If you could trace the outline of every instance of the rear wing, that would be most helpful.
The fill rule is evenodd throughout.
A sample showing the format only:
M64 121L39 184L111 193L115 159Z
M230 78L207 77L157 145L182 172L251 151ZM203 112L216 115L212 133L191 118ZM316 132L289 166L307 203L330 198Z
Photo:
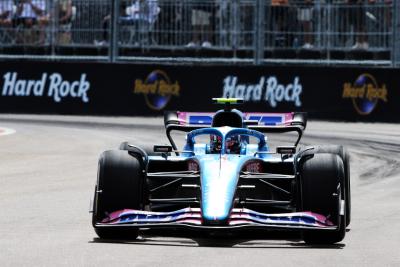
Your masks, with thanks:
M243 114L244 127L266 133L275 133L298 132L298 138L295 143L295 146L297 146L307 125L307 114L302 112L280 113L256 113L248 112ZM164 115L164 124L166 129L166 133L169 140L174 149L177 150L176 146L170 134L174 130L186 132L202 128L212 127L212 123L215 113L199 112L190 112L168 111Z

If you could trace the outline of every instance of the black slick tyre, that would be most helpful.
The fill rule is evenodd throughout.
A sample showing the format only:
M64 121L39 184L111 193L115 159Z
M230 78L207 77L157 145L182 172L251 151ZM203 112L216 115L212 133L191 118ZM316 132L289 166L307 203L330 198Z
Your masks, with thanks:
M316 154L317 153L330 153L338 155L342 160L343 162L344 171L345 175L344 177L345 181L344 182L344 186L342 186L342 195L344 195L346 214L346 226L350 225L351 219L351 201L350 170L349 155L345 148L343 146L333 145L323 145L319 146L315 146L314 150Z
M139 231L135 228L125 227L127 228L113 227L97 227L96 223L101 222L109 213L124 209L141 209L143 192L143 171L139 160L135 157L131 155L126 151L118 150L110 150L103 153L99 160L98 179L95 190L95 194L93 206L93 225L97 234L100 238L111 239L136 239Z
M308 244L333 244L342 241L346 232L346 213L344 208L344 214L339 216L340 212L340 207L339 202L342 198L341 194L341 190L338 190L338 186L342 186L344 182L344 168L342 159L338 156L334 154L324 153L319 153L307 157L302 163L300 167L302 211L311 211L323 215L329 219L333 224L338 226L338 230L307 230L303 232L303 239Z

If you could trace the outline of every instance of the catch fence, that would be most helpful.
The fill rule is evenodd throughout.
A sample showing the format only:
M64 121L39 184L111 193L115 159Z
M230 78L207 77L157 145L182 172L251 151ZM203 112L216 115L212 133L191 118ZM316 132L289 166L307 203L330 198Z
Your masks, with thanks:
M230 62L253 64L280 63L305 64L363 64L393 66L400 64L400 35L399 10L397 1L386 0L364 1L311 1L273 0L269 1L255 0L128 0L32 0L33 7L24 1L2 0L0 4L0 58L53 59L119 61L209 63Z

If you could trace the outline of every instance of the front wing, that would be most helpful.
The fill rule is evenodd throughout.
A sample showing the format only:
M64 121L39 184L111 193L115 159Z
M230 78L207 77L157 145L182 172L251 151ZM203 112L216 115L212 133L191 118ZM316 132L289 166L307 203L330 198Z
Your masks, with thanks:
M200 208L185 208L171 212L157 212L137 210L127 209L111 213L109 216L100 222L95 224L95 227L123 227L152 228L175 227L181 227L203 229L216 229L249 228L253 227L271 229L310 229L333 230L337 230L337 227L324 216L322 215L310 212L300 212L273 214L269 214L261 213L247 209L240 209L236 208L232 210L230 217L227 223L223 225L219 224L212 225L203 225L202 217Z

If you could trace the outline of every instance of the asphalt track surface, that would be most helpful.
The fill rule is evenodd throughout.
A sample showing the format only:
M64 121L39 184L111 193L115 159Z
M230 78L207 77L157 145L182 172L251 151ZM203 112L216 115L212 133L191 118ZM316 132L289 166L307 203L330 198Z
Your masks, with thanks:
M96 177L98 157L102 151L117 148L120 142L127 140L140 144L167 143L160 118L118 118L0 115L0 127L16 130L15 134L0 136L0 266L103 266L107 265L148 266L350 266L400 266L400 125L386 124L341 123L310 121L301 144L344 144L351 154L352 212L352 221L344 241L335 246L306 246L297 236L264 234L220 236L204 236L196 234L166 233L143 233L137 241L102 241L97 238L92 228L88 211ZM281 136L272 142L285 141Z

